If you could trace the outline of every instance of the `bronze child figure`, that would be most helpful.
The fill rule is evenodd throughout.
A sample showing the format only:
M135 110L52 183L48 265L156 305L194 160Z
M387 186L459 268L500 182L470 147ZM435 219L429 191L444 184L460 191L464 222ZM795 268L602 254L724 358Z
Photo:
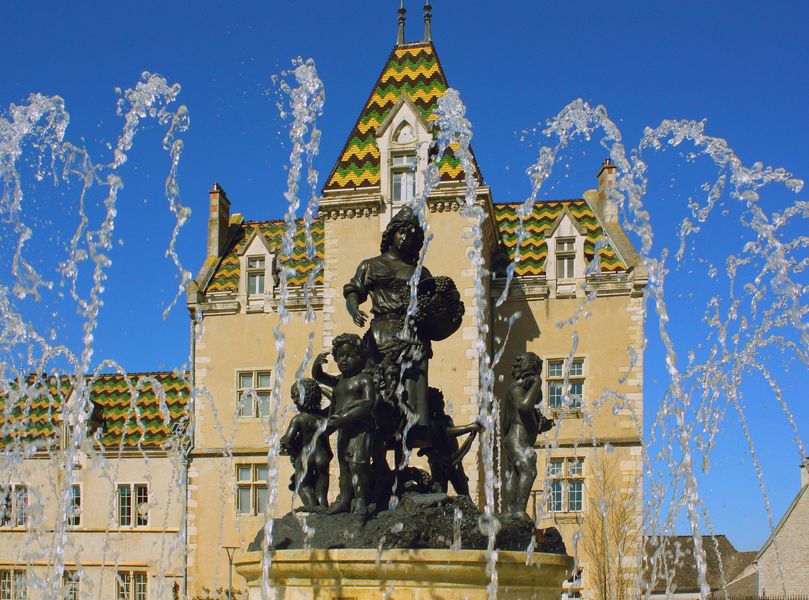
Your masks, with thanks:
M513 380L509 388L505 405L504 446L506 453L506 469L504 483L504 512L528 516L525 510L529 499L532 487L537 475L537 459L534 446L538 433L549 430L554 424L552 420L545 419L539 410L538 406L542 398L540 376L542 368L542 360L532 352L525 352L516 357L513 364L512 373Z
M373 410L375 399L375 388L372 375L364 371L367 358L366 346L358 335L345 333L333 339L332 355L340 371L341 376L334 376L323 372L323 366L327 361L328 352L319 354L313 363L312 376L320 383L333 388L331 409L327 422L327 433L337 430L337 454L340 473L339 478L340 495L337 501L327 511L332 514L351 511L353 502L353 512L361 514L366 512L368 506L372 435L374 427Z
M326 508L329 483L329 464L333 455L331 450L326 432L327 422L326 412L321 408L322 393L316 381L310 378L304 378L295 382L291 388L291 398L300 412L292 418L285 434L280 440L280 453L290 456L294 471L290 489L297 492L305 509Z

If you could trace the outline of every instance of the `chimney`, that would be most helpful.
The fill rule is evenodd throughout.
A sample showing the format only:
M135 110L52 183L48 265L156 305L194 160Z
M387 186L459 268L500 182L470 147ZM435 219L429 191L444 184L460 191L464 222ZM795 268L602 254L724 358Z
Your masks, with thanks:
M809 457L805 457L801 465L801 488L805 487L805 486L809 485Z
M606 158L603 162L600 170L597 175L598 187L598 199L596 209L600 218L605 222L618 222L618 206L613 196L615 192L613 188L617 177L617 167L613 165L610 159Z
M221 256L224 250L228 235L230 216L230 202L219 183L215 183L209 193L210 197L210 206L208 228L208 240L207 253L208 257L212 257Z

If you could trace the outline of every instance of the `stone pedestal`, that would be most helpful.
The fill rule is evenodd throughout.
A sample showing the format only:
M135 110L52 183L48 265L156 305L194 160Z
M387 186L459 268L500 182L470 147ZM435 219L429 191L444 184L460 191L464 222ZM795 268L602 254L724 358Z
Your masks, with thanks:
M392 600L484 600L488 598L487 589L490 579L486 572L487 559L485 550L402 550L336 549L332 550L279 550L273 552L270 577L274 598L288 600L358 600L388 598ZM573 562L572 557L556 554L534 553L528 563L526 552L499 551L497 563L497 595L498 599L559 600L562 582L570 575ZM247 580L250 600L261 599L262 569L260 552L250 552L241 556L235 563L236 571Z

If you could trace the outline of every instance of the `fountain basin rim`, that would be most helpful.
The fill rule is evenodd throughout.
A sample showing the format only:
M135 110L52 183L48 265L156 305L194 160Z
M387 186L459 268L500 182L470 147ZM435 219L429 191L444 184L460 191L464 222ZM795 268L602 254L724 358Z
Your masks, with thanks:
M486 586L490 578L486 573L487 553L483 550L417 549L391 549L380 551L373 549L293 549L271 551L272 562L270 570L271 584L292 587L306 587L316 581L318 586L344 585L421 587L435 584L464 587ZM523 587L559 589L572 570L573 558L566 555L533 552L527 565L527 552L499 551L497 565L499 587ZM234 563L237 573L244 577L250 587L262 578L261 551L243 553Z

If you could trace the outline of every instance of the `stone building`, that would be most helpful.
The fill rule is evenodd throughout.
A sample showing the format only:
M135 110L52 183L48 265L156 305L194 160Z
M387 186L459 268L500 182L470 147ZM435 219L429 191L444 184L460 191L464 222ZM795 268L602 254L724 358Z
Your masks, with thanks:
M106 575L105 586L121 572L114 585L130 585L120 598L158 598L158 585L193 597L228 584L227 545L245 549L265 522L265 506L274 514L286 514L295 503L287 486L292 471L286 458L276 458L278 436L294 413L288 391L298 369L310 370L312 354L328 349L334 336L343 332L362 333L346 312L342 291L361 260L379 254L380 234L397 210L423 193L437 103L449 87L426 23L424 41L407 43L401 32L323 187L319 213L309 229L297 219L292 254L282 252L285 223L260 214L246 218L231 210L231 201L219 183L210 189L207 256L185 299L191 316L193 369L187 378L179 377L176 407L187 406L188 424L170 403L168 415L152 411L153 422L144 420L145 396L114 406L93 395L104 415L125 414L137 433L111 438L99 456L119 461L128 479L96 484L105 499L128 482L137 507L147 482L149 528L138 526L139 509L131 509L135 525L116 527L107 501L95 515L85 501L91 485L82 488L82 517L92 530L82 536L83 556ZM640 503L623 506L625 529L634 533L622 548L587 546L586 528L599 498L640 494L643 406L643 340L645 272L620 224L611 191L617 168L605 160L598 172L596 189L584 191L581 198L539 202L525 215L518 202L496 203L477 163L476 203L486 216L480 241L472 239L473 221L462 210L466 186L459 159L450 150L439 163L440 181L426 197L426 216L432 238L425 264L435 274L453 278L467 307L459 332L436 345L430 364L430 385L441 389L456 423L474 422L480 412L481 357L476 340L482 328L489 357L503 350L495 369L494 396L505 398L514 357L529 350L543 358L544 409L559 425L536 441L540 467L530 508L541 527L556 526L579 563L565 591L571 599L596 582L599 569L591 554L613 555L627 579L638 573ZM473 499L483 504L483 482L502 466L498 450L494 466L484 468L478 446L463 459ZM19 552L1 552L0 577L38 569ZM6 485L34 486L37 453L19 462L20 475ZM476 241L482 244L484 268L493 274L478 282L467 255ZM496 304L505 287L505 268L515 258L520 226L525 232L509 292L501 306ZM487 309L480 312L472 302L477 284L483 285ZM61 405L50 395L46 419L57 419ZM281 269L288 269L288 298L280 297ZM166 562L157 564L155 548L174 548ZM48 523L56 522L53 502L43 501ZM140 437L158 429L163 437L147 445ZM18 544L31 538L11 527L0 539L20 534ZM285 336L283 361L278 359L277 332ZM155 532L151 514L164 508ZM482 164L491 149L478 149Z

